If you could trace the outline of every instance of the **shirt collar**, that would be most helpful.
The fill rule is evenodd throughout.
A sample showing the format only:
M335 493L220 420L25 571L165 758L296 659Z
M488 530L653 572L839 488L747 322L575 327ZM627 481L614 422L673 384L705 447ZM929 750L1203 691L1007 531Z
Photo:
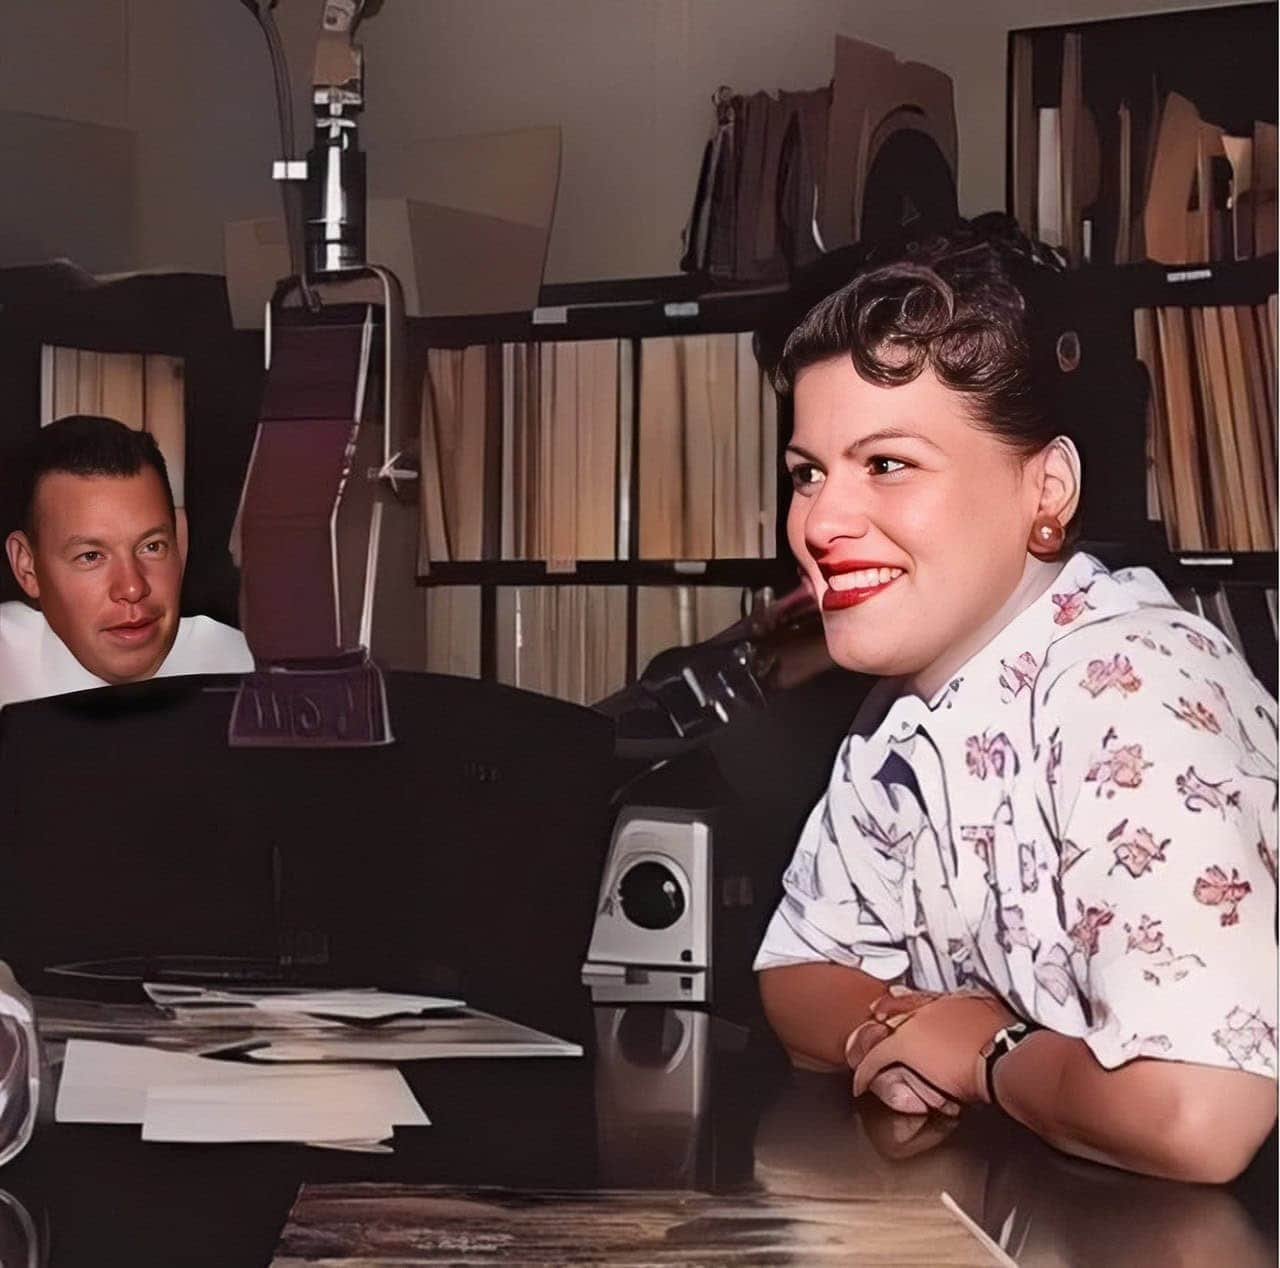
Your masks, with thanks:
M1084 551L1073 553L1046 590L1019 612L984 645L965 661L927 701L911 693L897 697L884 717L896 736L907 737L929 718L945 714L965 691L966 682L998 683L1003 699L1013 699L1031 686L1050 643L1084 615L1098 607L1089 597L1097 577L1108 573L1104 565Z
M105 680L98 677L82 665L41 614L40 649L41 674L45 693L56 694L95 688L108 685Z

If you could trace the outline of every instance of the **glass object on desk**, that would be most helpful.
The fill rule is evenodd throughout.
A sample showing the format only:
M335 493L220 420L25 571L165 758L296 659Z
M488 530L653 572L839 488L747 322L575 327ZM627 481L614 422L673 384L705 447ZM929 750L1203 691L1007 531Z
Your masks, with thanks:
M266 983L282 981L282 967L277 961L247 957L204 955L145 955L69 962L47 966L45 971L56 976L86 979L104 983L140 983L145 980L208 982Z
M43 1069L42 1052L35 1026L35 1014L30 997L20 988L6 965L0 961L0 1165L10 1161L26 1146L33 1133L41 1094Z
M6 1191L0 1189L0 1264L7 1268L39 1268L48 1263L48 1245L41 1237L41 1228L21 1200Z

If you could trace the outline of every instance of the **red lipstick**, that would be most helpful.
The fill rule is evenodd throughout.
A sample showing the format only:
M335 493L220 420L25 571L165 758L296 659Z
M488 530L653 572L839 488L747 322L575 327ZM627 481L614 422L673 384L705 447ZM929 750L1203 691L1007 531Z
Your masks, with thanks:
M823 611L837 611L859 605L874 597L889 587L900 578L894 577L888 581L868 586L836 590L828 584L823 592L821 604ZM830 581L830 577L857 571L884 568L894 568L898 566L878 561L846 560L818 564L825 581ZM904 574L899 570L899 576Z

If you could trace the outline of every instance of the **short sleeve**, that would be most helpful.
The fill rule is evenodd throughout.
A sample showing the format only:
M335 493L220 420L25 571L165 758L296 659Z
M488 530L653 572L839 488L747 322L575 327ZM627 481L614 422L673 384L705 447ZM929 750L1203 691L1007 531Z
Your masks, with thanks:
M827 791L811 811L783 880L783 897L770 923L754 965L756 970L804 962L829 962L858 968L885 981L901 976L909 966L903 938L902 860L879 848L874 821L854 786L849 747L864 744L859 737L851 737L841 746Z
M1059 853L1056 895L1060 928L1051 944L1037 948L1037 1012L1078 1005L1083 1037L1103 1066L1111 1069L1135 1057L1155 1057L1276 1075L1276 708L1223 635L1199 619L1141 611L1063 639L1052 647L1037 685L1033 720L1041 811Z

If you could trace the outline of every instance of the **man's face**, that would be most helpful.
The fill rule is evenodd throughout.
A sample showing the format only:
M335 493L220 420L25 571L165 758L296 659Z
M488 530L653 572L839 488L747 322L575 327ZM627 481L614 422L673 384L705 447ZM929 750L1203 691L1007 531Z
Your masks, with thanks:
M1032 467L971 420L961 396L943 386L928 368L909 384L886 388L861 379L848 357L838 357L801 370L794 390L795 428L786 459L794 490L788 516L789 543L822 607L827 646L834 660L845 668L883 676L922 675L992 617L1015 589L1025 564L1027 536L1039 502Z
M6 544L12 568L27 595L37 601L51 628L87 670L114 685L148 678L161 666L177 635L183 563L163 482L156 471L146 466L137 475L88 477L53 471L39 478L32 514L34 541L21 532L11 534Z

